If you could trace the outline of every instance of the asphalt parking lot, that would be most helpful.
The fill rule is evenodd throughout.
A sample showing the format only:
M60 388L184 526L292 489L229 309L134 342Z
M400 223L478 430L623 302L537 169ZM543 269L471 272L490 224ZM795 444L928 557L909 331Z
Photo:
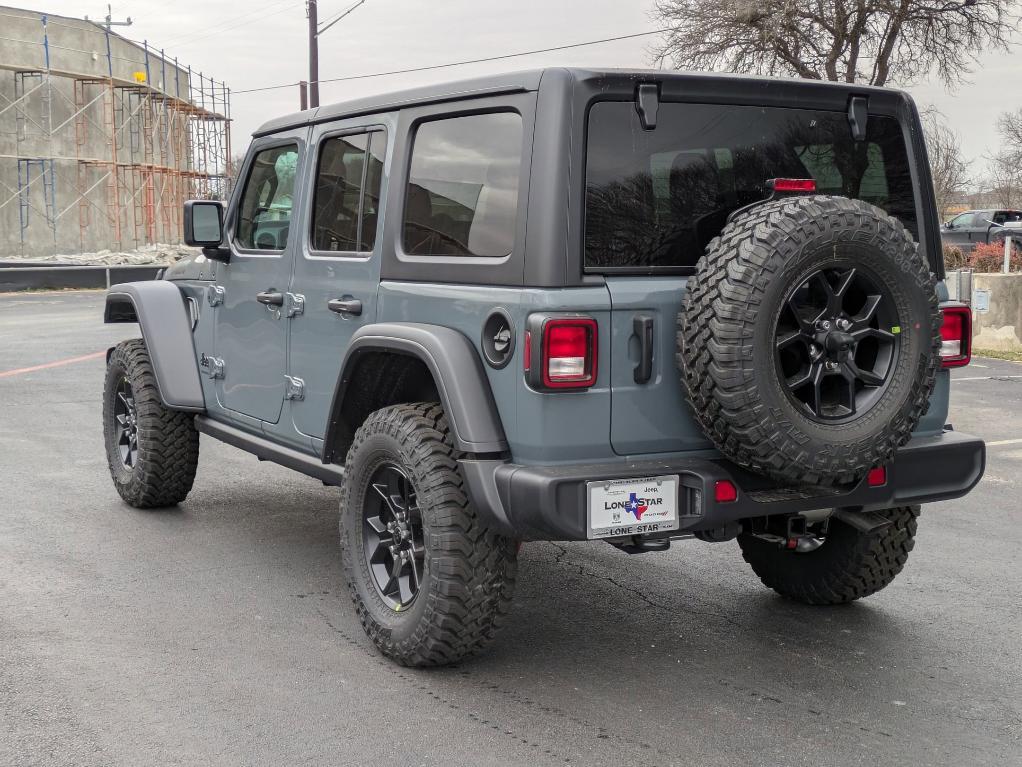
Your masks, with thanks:
M512 623L489 654L446 670L418 671L399 668L377 656L362 633L341 581L336 539L336 490L203 437L198 477L188 502L169 512L141 512L123 505L107 477L99 419L104 349L138 329L101 323L103 294L83 293L0 294L0 765L556 765L1022 765L1022 364L983 359L955 373L951 419L956 428L990 440L986 478L966 499L925 507L909 566L888 590L848 607L812 609L785 601L763 588L742 560L736 544L676 543L669 553L627 556L604 544L525 544Z

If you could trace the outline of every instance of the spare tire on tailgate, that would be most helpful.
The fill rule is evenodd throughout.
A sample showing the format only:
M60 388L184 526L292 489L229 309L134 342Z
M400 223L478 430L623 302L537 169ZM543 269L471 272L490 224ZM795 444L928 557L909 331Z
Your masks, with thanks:
M900 222L868 203L841 197L816 195L772 200L738 214L708 246L689 281L678 323L678 362L695 417L721 452L736 463L784 482L833 485L850 482L890 460L896 448L905 443L927 407L939 362L940 316L933 275L916 242Z

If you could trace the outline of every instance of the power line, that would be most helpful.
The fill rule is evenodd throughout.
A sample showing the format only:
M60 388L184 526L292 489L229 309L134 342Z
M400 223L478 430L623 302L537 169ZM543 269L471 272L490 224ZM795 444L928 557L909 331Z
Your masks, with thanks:
M233 19L223 21L198 33L190 33L170 40L164 43L165 47L183 47L215 35L228 33L236 29L287 11L300 4L305 0L277 0L247 13L247 18L243 20ZM275 6L284 6L271 11Z
M667 32L671 28L663 28L655 30L588 41L520 52L440 64L335 78L319 79L318 83L328 83L366 79L384 76L420 72L441 69L471 64L483 63L544 53L560 51L575 48L648 36ZM288 83L249 89L231 91L235 95L294 87L298 85L298 81Z

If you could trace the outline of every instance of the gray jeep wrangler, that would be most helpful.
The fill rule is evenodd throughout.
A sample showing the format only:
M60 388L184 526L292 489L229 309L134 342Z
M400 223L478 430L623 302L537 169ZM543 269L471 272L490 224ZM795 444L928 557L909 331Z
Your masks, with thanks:
M320 108L273 120L256 132L231 201L185 203L186 240L204 255L171 266L159 281L115 285L106 299L106 322L138 322L142 337L109 350L103 417L110 471L121 498L138 509L170 506L186 499L196 471L200 432L340 488L340 549L350 592L365 630L382 653L408 666L448 664L489 644L509 613L520 541L602 539L628 553L662 551L678 538L736 542L756 575L779 594L811 604L840 604L872 594L894 580L912 548L921 503L960 497L978 482L984 470L985 444L948 426L949 368L969 362L970 310L946 301L938 219L919 117L906 93L853 85L651 72L548 69L425 88Z

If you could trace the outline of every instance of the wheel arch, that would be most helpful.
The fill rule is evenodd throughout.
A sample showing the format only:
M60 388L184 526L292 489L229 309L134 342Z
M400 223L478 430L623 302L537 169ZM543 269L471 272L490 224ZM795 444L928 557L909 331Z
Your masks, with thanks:
M190 316L181 291L172 283L165 280L115 284L108 289L104 312L104 323L138 323L152 363L162 401L169 409L192 412L205 412L205 404L194 349Z
M482 363L472 342L459 331L442 326L422 323L375 323L361 328L354 334L345 354L331 403L321 456L324 463L343 462L355 432L370 412L385 406L407 402L438 400L446 411L456 449L476 455L502 453L508 449L504 432Z

